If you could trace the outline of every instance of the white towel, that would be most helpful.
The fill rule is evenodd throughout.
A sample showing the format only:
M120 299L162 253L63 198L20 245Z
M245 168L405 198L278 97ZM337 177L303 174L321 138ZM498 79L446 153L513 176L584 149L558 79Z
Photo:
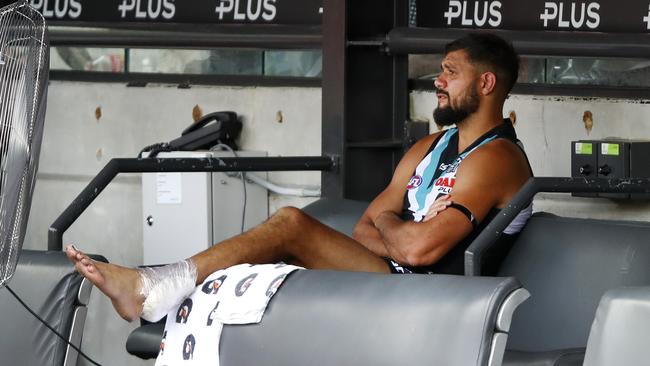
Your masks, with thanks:
M223 324L247 324L260 322L268 303L288 274L301 267L282 264L274 264L256 265L242 264L212 273L177 309L170 311L167 317L163 339L160 347L160 351L155 366L194 365L219 366L219 343Z

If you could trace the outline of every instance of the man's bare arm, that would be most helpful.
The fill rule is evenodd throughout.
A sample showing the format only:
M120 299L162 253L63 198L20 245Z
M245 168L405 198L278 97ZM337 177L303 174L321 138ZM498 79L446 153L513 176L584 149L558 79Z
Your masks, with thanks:
M362 238L364 246L380 256L387 256L392 257L392 253L388 252L383 236L378 229L375 222L365 215L364 215L355 228L355 239ZM434 202L428 212L423 221L424 222L431 220L448 207L452 203L450 196L443 196ZM396 218L400 216L392 211L383 211L384 214L390 213Z
M386 250L390 257L400 263L412 266L421 266L433 264L446 254L450 249L471 232L472 227L465 215L456 210L446 210L427 222L404 221L389 211L385 211L378 216L375 222L385 245Z
M374 219L382 212L387 211L391 211L397 215L402 211L403 197L407 186L413 172L423 157L434 140L440 134L435 134L426 137L417 142L405 155L400 162L397 167L390 183L387 188L374 199L355 227L353 237L357 241L379 256L389 256L382 238L375 225Z
M451 199L469 209L480 223L493 207L499 207L509 201L529 176L528 168L522 155L513 144L507 141L496 141L485 148L478 150L465 160L459 169ZM471 232L472 225L464 214L454 209L445 210L426 222L415 223L403 221L392 211L386 211L379 214L374 221L390 257L401 263L414 266L433 264Z
M356 225L354 229L353 238L378 256L385 257L390 256L386 249L385 244L379 232L370 218L364 215Z

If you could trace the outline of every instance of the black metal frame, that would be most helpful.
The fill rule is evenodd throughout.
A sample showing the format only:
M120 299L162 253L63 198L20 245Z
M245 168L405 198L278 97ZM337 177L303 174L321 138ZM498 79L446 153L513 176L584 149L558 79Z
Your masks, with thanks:
M172 172L237 172L260 171L328 171L337 168L338 162L336 158L326 157L244 157L240 158L180 158L112 159L91 181L86 187L51 225L48 231L48 250L60 251L63 247L62 237L64 233L119 173L149 173Z
M635 34L571 32L552 31L554 32L531 31L492 30L490 32L498 35L510 41L521 55L561 56L588 57L615 57L650 58L650 34ZM441 53L447 43L475 31L471 29L446 29L397 27L391 30L386 37L385 50L392 55Z
M346 41L348 15L346 0L323 0L324 9L323 20L323 40L322 99L322 154L341 157L344 155L345 142L346 108L347 62ZM331 197L343 197L343 180L346 175L346 169L340 169L335 173L323 173L321 180L321 190L324 196ZM345 166L345 162L341 161L342 165Z
M520 54L532 56L548 56L642 58L650 58L650 34L625 34L607 33L520 31L494 30L490 31L511 41ZM399 28L395 28L389 32L384 43L380 47L391 54L438 54L444 52L444 44L476 30L466 29ZM641 98L650 98L650 92L647 87L621 87L594 85L563 85L518 83L513 89L512 94L590 97ZM409 90L433 90L433 82L429 80L411 80L409 82Z
M125 83L129 86L145 86L150 83L176 84L183 89L195 85L251 86L270 87L320 87L322 84L321 78L315 77L289 77L273 76L251 75L216 75L194 74L176 74L142 73L126 72L120 73L61 70L50 70L50 80L57 80L87 82Z
M650 90L646 87L619 87L602 85L558 84L548 84L542 83L538 84L530 83L518 83L513 87L512 94L523 95L550 96L582 97L595 98L650 99ZM429 79L408 79L409 90L434 91L433 80Z
M56 47L95 47L189 49L231 48L287 50L301 50L320 49L322 41L321 26L259 25L255 24L237 25L141 24L137 23L115 24L93 24L91 28L85 23L68 22L63 25L50 26L48 30L51 46ZM55 70L50 72L52 80L99 82L121 82L141 86L151 83L160 83L177 84L183 87L194 85L269 86L274 87L318 87L322 84L320 77L282 77L258 75L220 75L186 74L134 73L128 71L120 73Z
M520 54L534 56L602 57L613 57L650 58L650 34L631 34L568 32L514 31L495 30L491 32L511 41ZM443 53L445 44L476 30L466 29L399 28L395 28L389 32L383 44L377 46L392 54L426 54ZM562 85L518 83L512 90L513 94L572 96L579 97L638 98L650 98L650 91L645 87L619 87L603 85ZM434 90L432 80L410 79L409 90Z
M392 28L408 25L408 0L361 0L357 1L335 0L325 0L323 22L323 153L341 156L342 168L339 173L324 173L322 181L323 194L328 197L340 197L365 200L373 198L385 188L404 152L405 130L408 117L408 60L406 55L389 56L377 46L383 44L384 37Z
M521 210L527 207L535 195L540 192L571 193L577 192L584 193L650 193L650 179L632 178L625 179L585 178L543 177L539 178L530 178L527 182L507 205L485 228L472 243L465 252L465 275L472 276L481 276L481 264L483 253L495 243L506 228Z
M78 24L70 23L78 26L50 26L48 30L51 46L104 47L169 48L200 49L224 47L243 48L278 49L320 49L322 41L321 27L313 26L255 25L256 24L233 25L145 24L137 24L109 25L95 24L90 28L80 28Z

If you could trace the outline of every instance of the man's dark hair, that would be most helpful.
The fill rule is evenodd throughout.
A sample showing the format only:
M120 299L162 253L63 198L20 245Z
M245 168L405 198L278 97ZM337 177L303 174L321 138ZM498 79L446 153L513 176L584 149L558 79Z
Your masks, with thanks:
M445 54L455 51L462 50L466 52L471 63L475 65L480 65L495 73L497 77L497 86L508 94L514 85L517 79L519 70L519 58L511 43L493 34L485 33L472 33L445 45Z

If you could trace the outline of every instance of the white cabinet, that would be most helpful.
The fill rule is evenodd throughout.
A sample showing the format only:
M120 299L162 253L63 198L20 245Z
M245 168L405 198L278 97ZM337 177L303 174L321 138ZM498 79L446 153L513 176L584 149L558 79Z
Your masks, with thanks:
M214 172L216 173L146 173L142 175L143 235L143 259L145 265L164 264L184 259L217 243L241 232L243 208L246 200L244 226L245 230L260 223L268 218L268 190L250 182L246 181L246 197L245 201L242 181L231 173ZM231 152L181 152L159 153L158 158L219 157L233 157ZM237 151L239 157L267 156L260 152ZM266 178L266 172L255 172L256 175Z

